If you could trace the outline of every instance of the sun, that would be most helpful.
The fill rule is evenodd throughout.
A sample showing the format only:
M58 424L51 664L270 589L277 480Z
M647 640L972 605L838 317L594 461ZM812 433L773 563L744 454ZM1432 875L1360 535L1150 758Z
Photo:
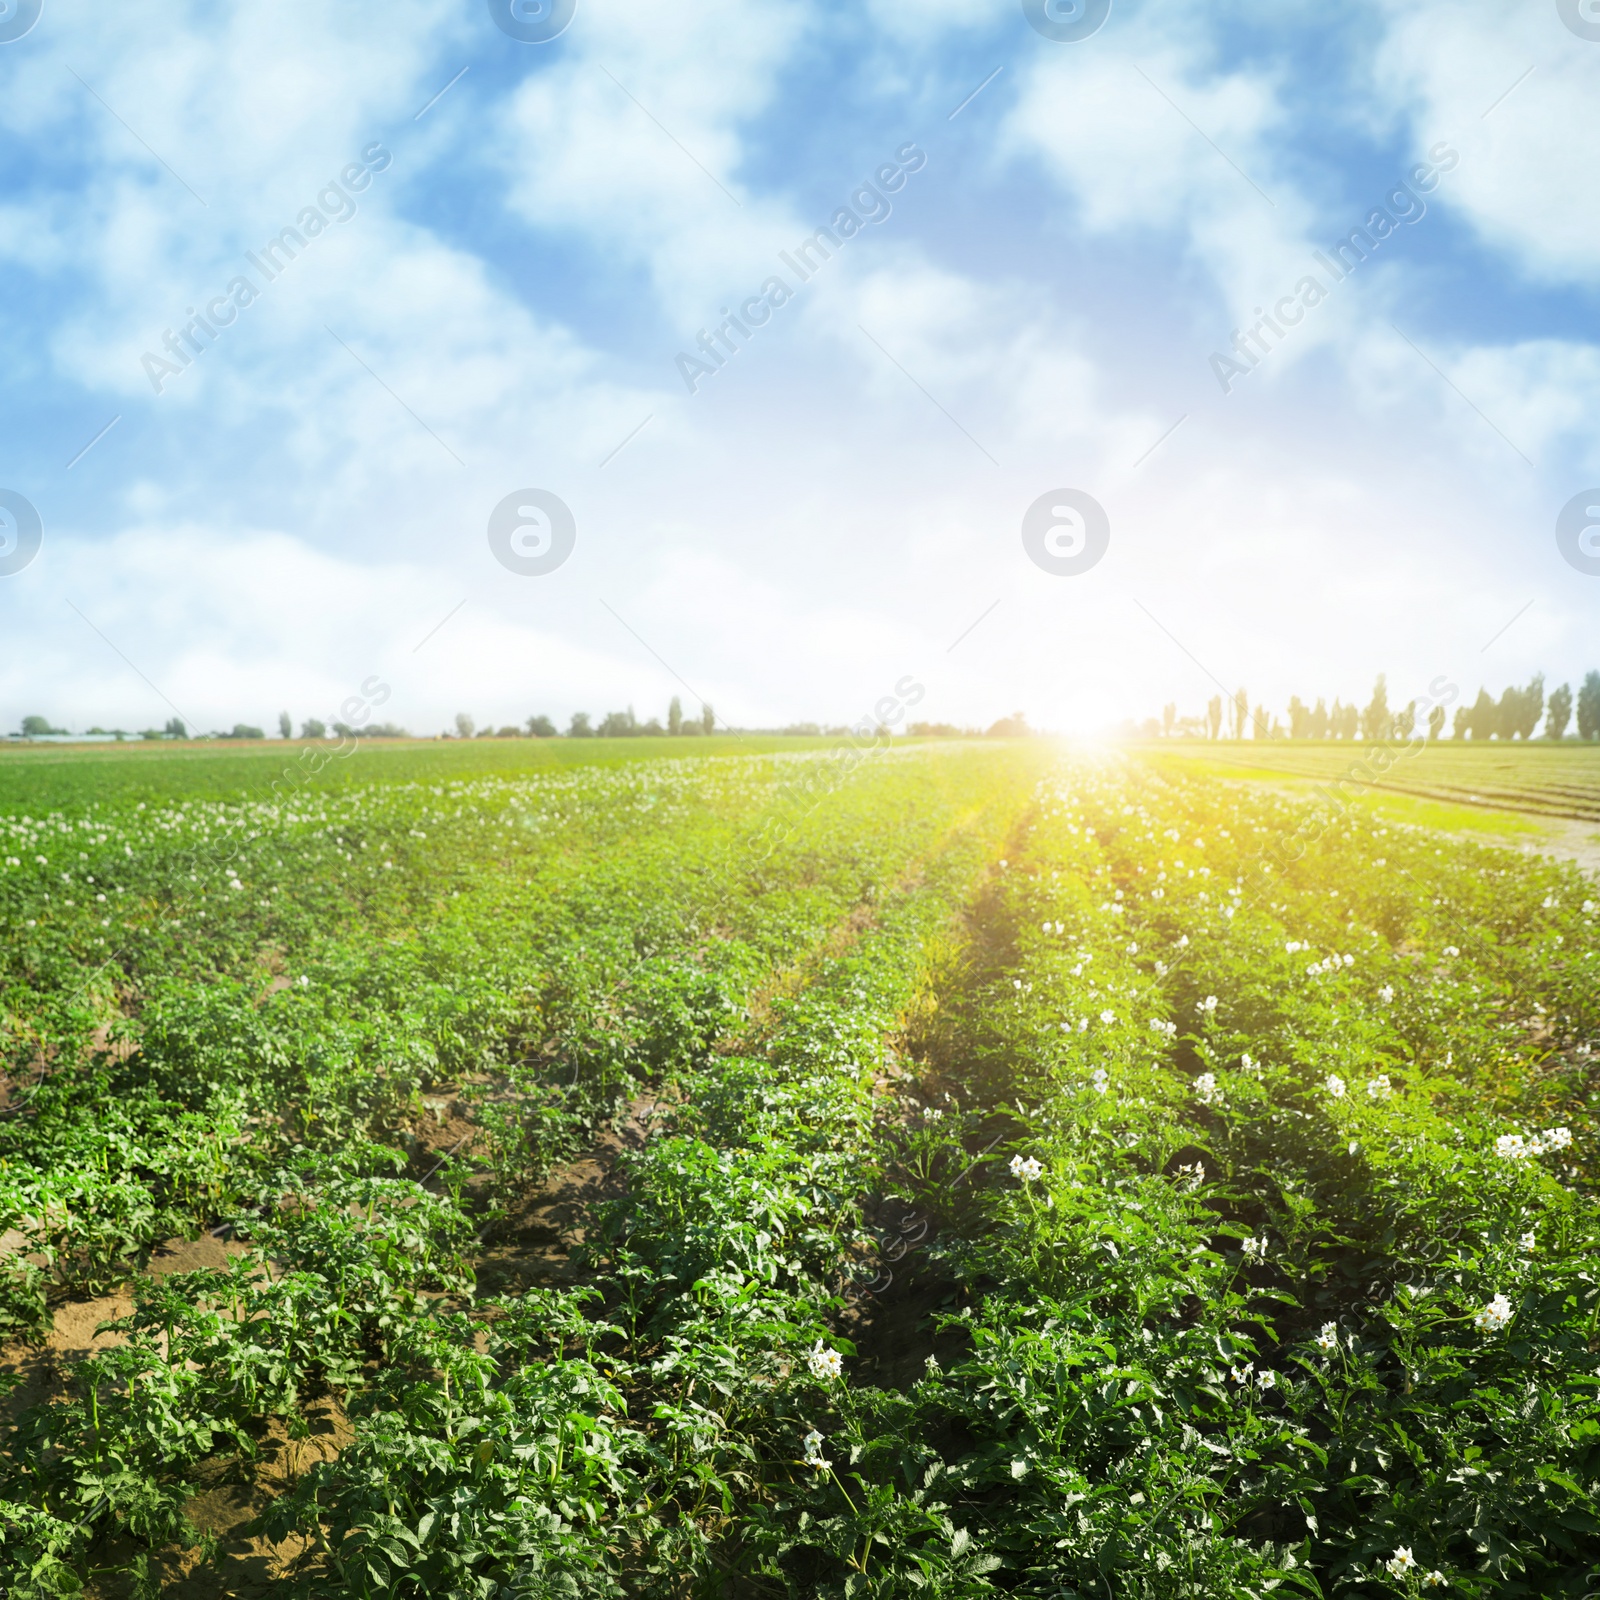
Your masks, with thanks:
M1055 694L1041 704L1038 715L1030 714L1030 720L1043 729L1069 737L1075 741L1111 742L1126 713L1106 690L1095 684L1062 684Z

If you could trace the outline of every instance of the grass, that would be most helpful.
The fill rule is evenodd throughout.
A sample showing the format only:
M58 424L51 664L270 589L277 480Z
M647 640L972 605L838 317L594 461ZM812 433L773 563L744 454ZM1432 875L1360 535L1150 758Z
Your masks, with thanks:
M1440 740L1414 750L1398 744L1389 747L1394 761L1383 773L1368 769L1354 773L1358 787L1408 793L1452 804L1600 822L1600 743L1567 740L1557 744L1542 740L1511 744ZM1368 759L1369 747L1366 743L1337 741L1161 741L1141 748L1200 765L1200 770L1241 777L1293 777L1335 782Z
M1351 796L1348 803L1369 814L1400 822L1450 833L1464 833L1531 841L1549 837L1549 828L1525 812L1459 804L1386 789L1381 791L1370 790ZM1238 763L1183 751L1169 756L1188 772L1231 782L1272 784L1292 793L1306 794L1314 788L1318 780L1266 764Z
M137 742L121 744L65 745L0 744L0 811L78 809L89 805L188 798L259 799L270 797L272 784L313 745L303 741L222 742ZM728 757L832 748L839 740L806 737L717 735L707 738L396 740L370 740L344 758L328 761L316 779L319 789L411 781L443 781L482 776L523 776L581 766L612 765L672 757Z

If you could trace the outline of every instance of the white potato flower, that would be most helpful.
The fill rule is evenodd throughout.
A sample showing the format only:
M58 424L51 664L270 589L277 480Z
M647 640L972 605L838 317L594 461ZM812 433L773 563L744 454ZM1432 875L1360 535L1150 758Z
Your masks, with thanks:
M839 1352L825 1347L820 1337L807 1358L812 1374L819 1379L837 1379L842 1377L842 1365L843 1359Z
M1314 1342L1319 1349L1326 1353L1332 1353L1338 1346L1338 1335L1336 1322L1327 1322L1322 1327Z
M1480 1331L1491 1333L1499 1332L1508 1325L1513 1315L1513 1309L1504 1294L1497 1294L1490 1303L1481 1310L1473 1320Z
M1032 1156L1026 1157L1018 1154L1013 1156L1009 1164L1009 1169L1013 1177L1024 1182L1036 1181L1042 1174L1042 1164Z
M1328 1094L1335 1099L1341 1099L1345 1096L1347 1087L1344 1079L1336 1074L1331 1074L1324 1080L1324 1086Z

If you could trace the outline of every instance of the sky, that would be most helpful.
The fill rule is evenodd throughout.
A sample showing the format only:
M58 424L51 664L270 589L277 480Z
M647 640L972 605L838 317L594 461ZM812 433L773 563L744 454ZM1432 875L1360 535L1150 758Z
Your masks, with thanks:
M0 0L0 732L33 712L71 729L185 722L195 730L367 714L431 734L465 710L481 725L682 703L740 727L883 716L982 724L1019 709L1037 726L1084 732L1237 689L1280 713L1290 694L1366 699L1380 671L1396 704L1447 685L1575 681L1600 663L1600 167L1593 159L1600 48L1597 0L1176 5L1173 0L811 0L648 8L598 0L407 0L339 6Z

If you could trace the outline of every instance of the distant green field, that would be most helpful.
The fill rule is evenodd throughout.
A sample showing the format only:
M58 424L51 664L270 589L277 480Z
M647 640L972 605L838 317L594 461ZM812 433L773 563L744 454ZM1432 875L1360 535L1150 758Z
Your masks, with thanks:
M1163 741L1144 748L1213 765L1220 772L1235 766L1241 776L1287 775L1326 781L1349 774L1359 785L1453 803L1600 822L1600 744L1571 742L1556 745L1537 741L1527 744L1437 742L1414 754L1396 754L1387 771L1379 773L1367 760L1370 747L1364 743L1337 741Z
M209 799L269 798L272 784L299 761L308 741L196 742L75 745L0 744L0 812L78 809L95 802L116 803L186 798ZM530 774L578 766L609 765L670 756L735 756L826 748L840 741L832 738L724 735L709 738L511 739L368 741L341 758L328 759L312 781L320 791L374 783Z

